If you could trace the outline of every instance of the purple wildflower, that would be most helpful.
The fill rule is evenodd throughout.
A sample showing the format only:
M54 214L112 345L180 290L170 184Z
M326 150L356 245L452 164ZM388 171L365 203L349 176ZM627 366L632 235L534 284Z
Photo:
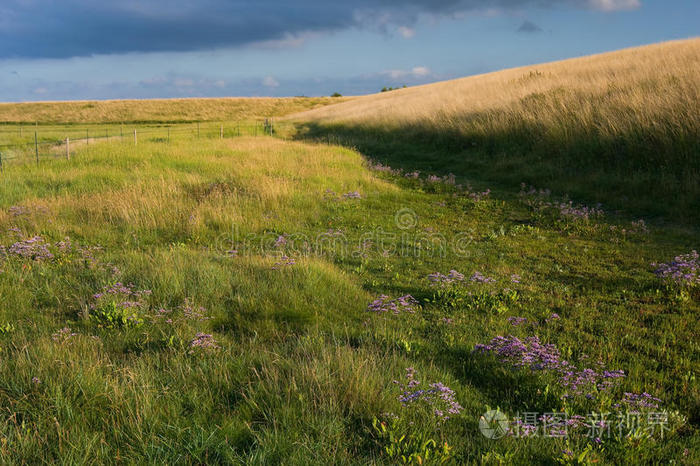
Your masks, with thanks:
M52 260L55 256L48 250L48 244L44 242L43 238L39 236L33 236L35 237L25 240L16 242L9 247L7 253L26 259L38 261Z
M200 321L205 321L210 319L210 317L206 316L206 309L200 306L198 307L194 306L189 298L186 298L180 309L186 319Z
M349 192L343 195L343 198L348 199L361 199L362 197L362 195L357 191L351 191L353 192Z
M645 391L641 394L638 394L626 392L620 404L614 406L619 407L624 404L633 409L657 409L662 402L659 398L654 397Z
M507 320L510 324L514 326L518 326L524 324L528 322L528 319L523 317L519 317L511 316L513 317L508 317Z
M272 268L273 270L277 270L281 268L295 265L296 263L295 259L289 257L285 255L283 255L278 262L274 264Z
M497 336L487 344L476 344L474 351L484 353L493 353L501 362L506 363L517 369L528 369L534 372L540 372L553 373L556 377L557 384L566 391L564 398L590 395L588 399L593 399L596 392L607 390L613 386L617 379L625 377L624 371L615 370L611 371L606 370L598 371L588 368L578 369L572 364L562 358L558 349L554 344L542 344L537 336L528 337L522 340L513 336L506 337Z
M470 281L478 283L494 283L496 280L492 278L484 276L484 275L477 271L470 277Z
M218 350L220 347L215 340L211 334L206 334L201 332L196 334L195 338L190 341L189 346L190 350L189 353L192 354L198 350Z
M70 328L66 327L65 327L52 334L52 338L54 341L61 342L62 342L66 341L79 334L72 332Z
M383 313L390 312L396 315L406 312L413 313L419 305L418 301L410 295L406 295L393 299L385 295L381 295L369 304L367 308L368 312Z
M476 202L478 202L489 197L491 192L490 189L488 189L482 192L475 192L469 193L469 197Z
M427 389L420 389L421 382L416 379L416 371L411 367L406 369L406 380L402 385L397 381L393 382L401 386L402 392L398 398L404 408L418 406L427 407L431 410L433 415L441 422L448 420L451 416L460 414L463 408L456 400L454 391L442 383L438 382L429 384Z
M655 274L663 280L681 285L691 285L700 284L700 256L695 249L689 253L677 256L673 260L668 263L662 263L660 264L654 263L651 265L656 267Z
M461 282L465 279L464 275L459 272L455 270L450 270L447 275L437 272L428 275L428 278L433 285L446 285L451 284L457 282Z

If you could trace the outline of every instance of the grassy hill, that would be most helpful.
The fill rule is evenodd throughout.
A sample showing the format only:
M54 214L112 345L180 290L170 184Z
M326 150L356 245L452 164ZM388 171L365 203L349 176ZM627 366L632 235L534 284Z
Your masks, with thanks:
M429 107L445 101L425 98L426 87L358 99L365 110L348 119L304 120L297 138L322 137L324 142L287 140L257 131L186 131L143 135L137 143L117 136L74 145L69 160L58 145L36 164L32 152L2 163L0 183L0 463L15 464L661 464L700 465L700 261L697 229L672 224L650 223L560 195L572 191L615 199L613 191L586 188L586 166L562 181L550 177L566 168L542 150L562 103L538 104L546 125L537 138L511 131L508 145L489 131L506 127L506 103L463 128L457 119L446 133L449 117L414 111L420 138L403 126L370 119L373 99L385 101L383 113L408 111L387 102L415 97ZM561 191L512 186L525 172ZM395 167L368 161L364 153L344 146L361 142ZM508 159L519 163L511 180L487 163L505 165ZM689 132L657 146L692 147ZM350 102L317 111L340 115L358 103ZM465 134L482 134L484 138L464 148ZM674 43L656 48L678 59ZM680 63L673 72L692 86ZM487 422L497 409L505 423ZM517 153L519 137L533 146ZM518 98L512 104L522 117L524 106ZM572 163L577 159L567 151L559 156ZM678 47L695 51L696 41ZM548 164L553 172L537 175Z
M12 103L0 103L0 123L135 123L185 122L198 121L231 121L280 116L347 100L347 98L317 98L298 97L294 98L211 98L87 101Z
M307 124L302 137L333 137L393 166L455 174L516 189L522 182L568 194L580 199L651 216L662 216L675 221L700 222L700 75L700 38L654 45L558 62L525 67L373 95L296 115L295 119Z

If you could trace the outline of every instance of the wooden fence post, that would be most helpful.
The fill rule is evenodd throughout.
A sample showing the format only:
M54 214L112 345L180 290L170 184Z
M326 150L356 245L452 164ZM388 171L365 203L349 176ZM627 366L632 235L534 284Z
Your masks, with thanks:
M137 131L138 130L134 129L134 145L137 146Z
M223 124L221 124L220 129L220 139L223 139Z
M0 173L4 174L4 168L2 160L2 152L0 152Z
M89 129L86 129L86 145L89 145Z
M38 140L38 136L36 130L34 134L35 144L35 152L37 166L39 163L39 159Z
M66 137L66 159L69 160L70 160L70 141L69 137Z
M201 123L197 122L197 138L200 138L200 124Z

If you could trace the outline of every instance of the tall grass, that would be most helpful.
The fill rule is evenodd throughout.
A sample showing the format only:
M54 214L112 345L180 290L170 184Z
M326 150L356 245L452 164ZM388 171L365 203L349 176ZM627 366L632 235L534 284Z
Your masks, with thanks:
M610 440L588 452L590 461L631 464L666 460L694 464L700 449L697 372L698 290L667 286L654 275L651 265L697 246L695 235L669 228L646 232L606 217L583 221L544 217L506 192L498 190L478 200L448 182L409 178L371 170L358 152L336 146L285 141L267 137L243 137L230 140L184 138L133 145L106 142L77 147L73 159L8 165L0 181L0 359L0 455L6 463L365 464L392 462L391 443L372 424L392 413L406 421L393 432L413 443L407 452L419 454L426 439L449 445L451 463L528 463L565 461L564 448L581 455L590 441L543 438L488 440L478 431L478 418L491 405L512 416L525 410L545 412L564 409L582 415L601 406L562 401L552 381L527 372L511 370L472 350L496 335L540 336L573 361L585 357L625 371L628 376L612 395L647 391L664 399L664 410L679 411L664 438ZM432 411L401 406L397 384L412 366L424 384L440 382L451 388L465 411L436 426ZM120 300L103 308L94 295L117 282L152 293L138 296L137 320L119 319ZM426 276L453 269L495 277L497 283L467 284L461 294L439 293ZM421 302L415 314L371 313L366 306L379 295L401 296L410 293ZM11 252L11 245L40 235L56 257L44 260ZM192 348L197 333L212 335L218 349ZM312 249L316 238L337 238L338 247ZM441 248L440 238L460 238L459 248ZM529 324L515 328L507 317L527 317ZM401 241L416 237L419 243L404 249ZM548 321L554 311L561 319Z
M333 133L376 157L407 168L422 167L500 183L516 188L521 181L553 188L582 198L641 213L697 222L700 209L700 80L700 39L690 39L552 63L530 66L359 98L352 101L310 111L293 117L305 124L311 136Z
M107 123L135 123L249 120L274 116L280 116L342 101L347 98L301 97L293 98L203 98L181 99L123 100L13 103L0 103L0 122L5 123Z

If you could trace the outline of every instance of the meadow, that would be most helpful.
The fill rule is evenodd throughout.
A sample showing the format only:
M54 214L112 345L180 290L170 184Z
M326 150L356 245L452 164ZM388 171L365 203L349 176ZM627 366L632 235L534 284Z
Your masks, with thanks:
M36 123L49 124L63 124L110 123L114 124L137 123L181 123L185 122L253 120L273 116L281 116L290 114L348 100L343 97L332 98L322 97L264 98L202 98L180 99L124 100L51 102L0 103L0 122L31 125Z
M533 184L532 170L514 168L505 179L481 168L488 151L464 161L462 152L448 149L462 139L406 141L404 129L383 132L369 123L331 122L304 114L269 135L232 133L198 138L191 130L142 140L136 145L115 139L76 145L70 160L56 156L36 164L30 157L11 160L0 175L0 455L3 463L168 464L693 464L700 462L700 390L697 379L700 360L700 265L697 224L672 215L661 205L649 218L643 205L625 201L610 190L593 190L584 176L569 183L543 176L553 184ZM401 98L406 89L338 104L319 111L338 112L365 99ZM677 145L691 151L694 126Z
M700 39L694 38L562 61L519 68L356 98L341 104L315 109L290 118L305 125L304 138L325 137L329 134L387 164L409 170L419 169L445 174L453 172L511 189L522 181L537 186L546 186L590 203L606 202L610 208L626 210L654 218L671 218L674 223L682 222L698 224L700 220L700 80Z

